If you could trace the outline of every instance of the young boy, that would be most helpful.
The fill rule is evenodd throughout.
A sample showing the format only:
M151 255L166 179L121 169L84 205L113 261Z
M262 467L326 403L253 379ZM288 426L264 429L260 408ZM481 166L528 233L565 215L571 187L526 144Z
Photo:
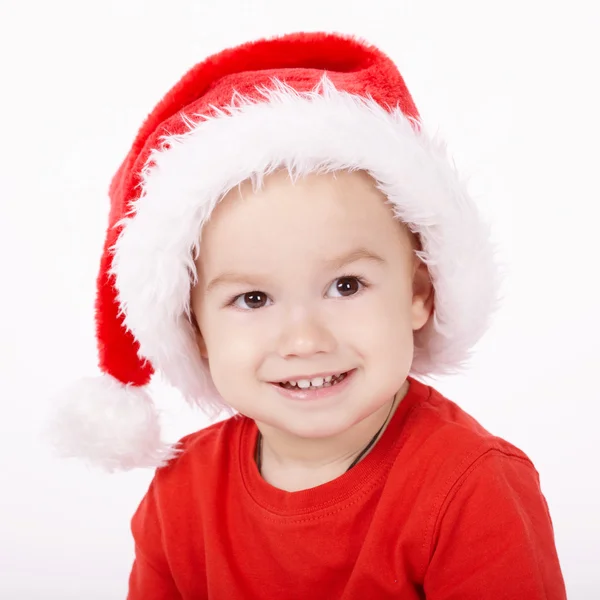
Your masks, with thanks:
M416 378L457 371L485 330L496 301L498 285L489 233L439 142L426 137L412 99L396 66L378 49L346 36L300 33L253 43L220 53L197 65L168 93L146 121L112 183L110 224L98 280L97 328L103 376L72 390L62 414L62 454L81 456L106 468L159 467L132 523L136 554L129 585L129 600L373 599L563 599L565 594L550 518L534 466L519 449L492 435L456 405ZM184 438L175 448L161 442L157 416L144 387L157 369L192 402L210 410L231 409L234 416Z

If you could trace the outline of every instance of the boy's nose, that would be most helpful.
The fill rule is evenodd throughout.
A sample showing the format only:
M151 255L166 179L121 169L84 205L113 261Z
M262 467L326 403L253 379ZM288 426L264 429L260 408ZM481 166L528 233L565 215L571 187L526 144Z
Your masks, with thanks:
M291 314L282 325L281 333L279 337L279 354L284 357L289 357L293 356L304 357L319 353L327 353L335 350L336 342L334 335L324 322L315 315L304 310Z

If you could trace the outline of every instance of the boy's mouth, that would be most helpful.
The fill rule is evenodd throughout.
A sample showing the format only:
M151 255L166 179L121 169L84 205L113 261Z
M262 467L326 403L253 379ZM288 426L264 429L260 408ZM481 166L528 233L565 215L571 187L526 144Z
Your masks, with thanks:
M278 386L291 390L296 390L321 389L334 386L344 380L348 374L348 372L344 372L337 374L324 377L317 377L310 379L291 380L278 382Z

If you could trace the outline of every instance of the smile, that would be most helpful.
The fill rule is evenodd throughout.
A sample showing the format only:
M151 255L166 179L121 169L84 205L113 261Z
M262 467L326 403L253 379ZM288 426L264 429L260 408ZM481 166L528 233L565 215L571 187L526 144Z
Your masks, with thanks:
M344 380L347 376L347 372L343 372L335 375L329 375L325 377L315 377L311 379L303 379L282 381L277 384L285 389L295 390L296 389L306 390L311 389L320 389L334 386Z

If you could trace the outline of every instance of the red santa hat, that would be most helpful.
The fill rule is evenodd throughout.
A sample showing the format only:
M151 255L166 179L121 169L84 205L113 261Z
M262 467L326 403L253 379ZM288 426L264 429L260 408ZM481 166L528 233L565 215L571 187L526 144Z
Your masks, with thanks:
M416 106L395 64L377 48L352 37L318 33L301 33L250 43L218 53L193 67L164 97L145 121L110 186L110 220L97 282L96 320L101 376L78 382L60 398L51 428L53 441L61 455L81 457L108 470L162 466L178 451L161 439L158 414L145 388L157 370L191 403L211 412L224 407L204 359L199 355L190 318L190 290L196 278L195 265L202 227L221 198L241 182L285 167L298 176L317 171L360 169L369 173L390 201L396 216L421 238L420 258L428 265L435 290L435 313L424 329L416 333L413 376L441 375L459 370L486 329L497 299L498 281L489 231L447 154L444 142L425 134Z

